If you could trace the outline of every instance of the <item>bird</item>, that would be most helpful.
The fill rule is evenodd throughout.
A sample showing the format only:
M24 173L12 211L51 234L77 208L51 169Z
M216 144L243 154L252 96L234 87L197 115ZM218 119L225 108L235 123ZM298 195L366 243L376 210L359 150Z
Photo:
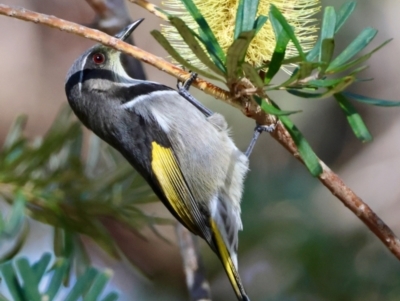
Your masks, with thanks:
M99 137L118 151L141 175L175 218L192 233L203 238L219 258L237 297L241 301L250 300L244 288L238 270L238 232L243 228L241 218L241 201L245 177L248 171L249 160L247 156L237 148L232 139L225 118L220 114L212 112L192 97L186 97L188 84L178 91L160 83L129 77L121 61L121 52L98 43L86 51L73 63L66 77L65 90L70 107L81 122ZM144 19L139 19L128 26L115 36L124 42Z

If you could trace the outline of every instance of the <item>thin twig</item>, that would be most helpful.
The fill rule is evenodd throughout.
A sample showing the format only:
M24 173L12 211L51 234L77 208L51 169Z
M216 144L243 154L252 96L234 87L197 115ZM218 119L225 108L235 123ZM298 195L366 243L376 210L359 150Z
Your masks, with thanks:
M96 18L93 23L91 27L96 28L110 35L114 35L132 22L127 8L125 4L124 0L85 0L92 8L96 13Z
M198 242L195 236L188 231L185 227L178 223L176 227L176 231L178 239L181 255L183 259L183 266L186 278L186 282L189 292L190 300L195 301L211 301L211 296L210 287L208 282L205 276L205 272L199 251Z
M132 56L159 69L160 70L169 74L184 82L190 77L190 73L170 63L163 59L134 46L128 44L116 38L110 36L98 30L88 28L84 26L52 16L30 11L24 8L19 8L6 5L0 3L0 15L4 15L10 17L45 25L50 27L59 29L62 31L78 35L83 37L103 44ZM206 93L237 107L241 108L241 104L239 102L234 100L230 101L230 93L199 78L197 78L192 85L198 88Z
M100 17L105 18L108 14L109 11L105 1L101 0L85 0Z
M96 17L94 21L90 26L92 28L98 29L110 35L114 35L121 31L128 25L132 23L132 20L124 0L86 0L86 1L96 13ZM121 58L128 74L132 77L137 79L146 80L146 75L142 63L138 60L130 55L123 54ZM124 41L135 46L133 35Z
M152 13L158 17L166 21L168 21L168 16L159 10L157 6L145 0L129 0L129 1L138 5Z
M329 168L323 161L319 159L319 162L322 167L323 171L318 177L318 178L325 187L348 208L378 237L396 258L400 260L400 242L398 238L395 234L373 210L344 183L342 179ZM293 155L300 161L302 162L300 155L294 142L290 135L282 125L279 122L277 128L271 135Z
M183 70L159 57L155 56L136 47L127 44L115 38L98 31L90 29L80 25L59 19L55 17L37 13L21 8L16 8L0 4L0 14L23 20L42 24L84 37L98 42L128 54L165 72L184 82L191 75ZM351 189L347 187L339 177L334 173L320 160L323 171L318 178L337 198L367 225L369 229L373 232L396 257L400 260L400 242L393 232ZM208 94L242 110L249 117L255 119L259 125L268 124L269 116L258 106L254 103L243 102L239 99L232 98L229 92L213 85L199 78L194 81L193 85ZM276 130L271 135L289 151L293 156L302 161L294 142L290 135L283 125L278 122Z

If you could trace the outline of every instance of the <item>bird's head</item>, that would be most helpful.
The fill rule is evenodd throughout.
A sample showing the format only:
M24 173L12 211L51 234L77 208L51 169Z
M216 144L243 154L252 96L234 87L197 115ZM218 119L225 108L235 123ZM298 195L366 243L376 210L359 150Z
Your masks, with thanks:
M99 104L100 98L105 98L102 100L112 100L113 91L118 85L129 84L133 79L126 73L121 60L121 52L101 44L97 44L86 51L74 62L67 75L66 80L65 89L68 100L75 113L79 116L79 111L85 108L85 106L92 106L94 101ZM144 19L139 19L122 30L115 37L121 40L126 41L134 30Z

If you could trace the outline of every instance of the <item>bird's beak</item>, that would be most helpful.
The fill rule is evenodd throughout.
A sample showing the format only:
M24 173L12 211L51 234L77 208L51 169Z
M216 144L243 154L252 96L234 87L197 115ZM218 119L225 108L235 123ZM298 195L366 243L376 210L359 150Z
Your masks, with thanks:
M134 30L136 29L144 19L145 18L142 18L135 21L131 24L126 27L121 31L117 34L116 33L115 38L117 38L123 41L126 41Z

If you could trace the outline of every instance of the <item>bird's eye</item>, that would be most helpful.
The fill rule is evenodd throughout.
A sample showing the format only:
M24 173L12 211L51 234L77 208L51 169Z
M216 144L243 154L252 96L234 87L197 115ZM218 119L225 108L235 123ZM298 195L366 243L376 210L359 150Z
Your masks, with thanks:
M96 53L94 54L93 54L92 58L94 63L97 64L101 64L105 62L105 55L102 53Z

